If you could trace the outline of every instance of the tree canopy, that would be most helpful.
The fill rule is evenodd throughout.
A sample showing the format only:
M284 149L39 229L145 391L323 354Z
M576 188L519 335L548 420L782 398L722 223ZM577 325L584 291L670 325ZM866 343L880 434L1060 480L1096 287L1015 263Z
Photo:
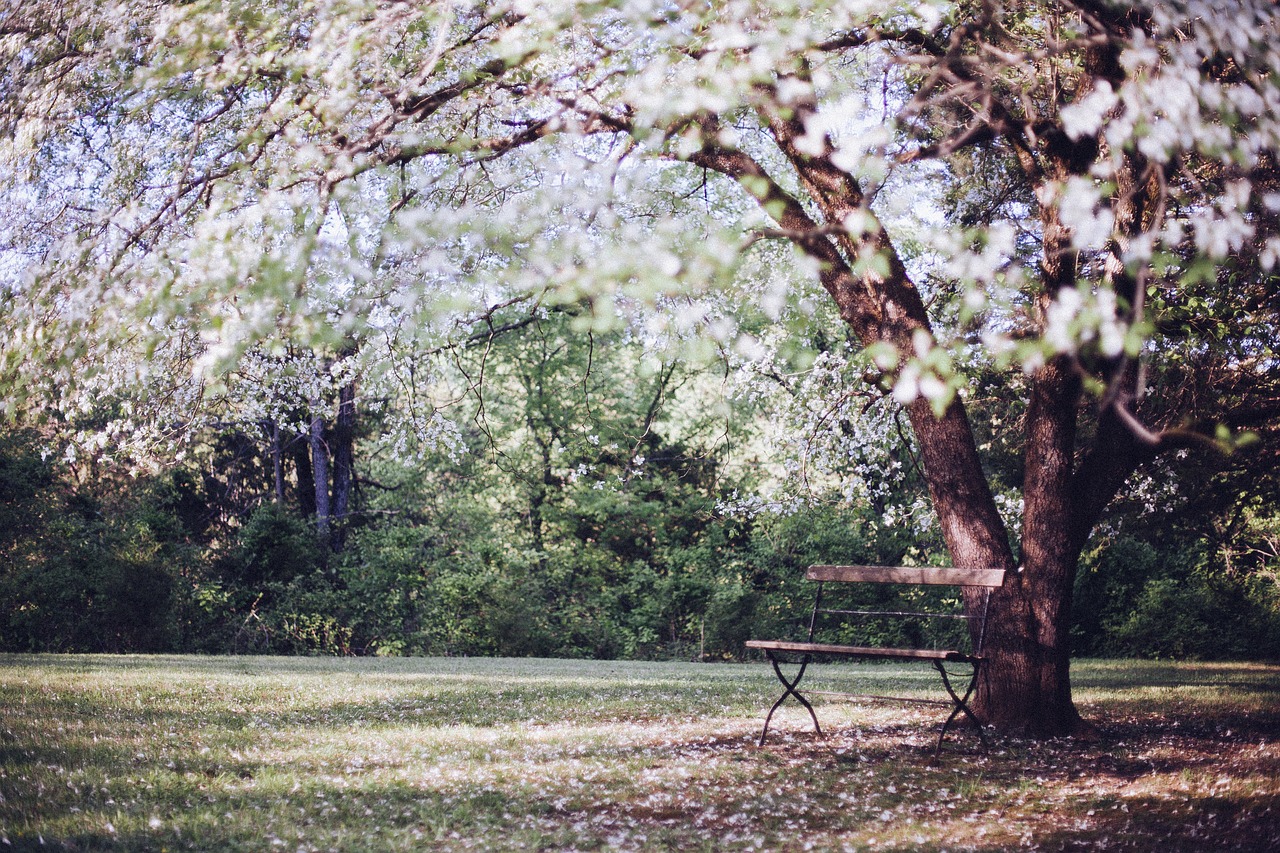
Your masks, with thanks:
M323 360L359 359L361 381L396 392L421 443L448 437L433 400L405 390L433 384L431 355L465 344L480 324L513 329L568 305L578 334L625 330L648 346L722 352L744 381L817 394L805 430L837 435L837 443L798 442L805 464L855 472L869 500L889 456L848 450L906 424L936 524L954 565L1020 567L999 598L992 673L977 696L981 714L1004 727L1063 733L1079 725L1070 696L1067 631L1077 562L1107 505L1153 463L1272 437L1280 404L1276 355L1280 248L1280 19L1271 3L927 2L883 5L841 0L709 4L634 1L411 4L357 0L23 5L0 18L4 292L2 377L6 412L40 419L96 449L118 450L262 399L243 364L301 349ZM1015 436L976 437L970 411L991 394L1009 406ZM997 444L1014 473L999 477Z

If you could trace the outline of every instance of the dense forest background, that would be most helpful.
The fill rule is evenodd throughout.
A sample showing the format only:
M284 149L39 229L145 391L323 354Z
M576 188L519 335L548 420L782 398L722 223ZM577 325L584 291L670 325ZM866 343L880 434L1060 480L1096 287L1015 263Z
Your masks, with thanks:
M440 439L415 450L395 435L407 413L390 411L377 388L337 362L275 354L272 379L244 383L275 400L269 407L240 400L187 432L181 451L144 467L55 447L45 426L8 426L0 436L0 648L6 651L561 656L716 660L740 657L744 639L786 632L809 595L801 576L809 563L946 564L945 550L928 517L908 433L893 427L896 406L888 396L857 403L863 416L881 412L883 446L874 458L856 458L869 442L833 409L809 404L826 394L809 369L762 379L749 393L734 393L729 370L660 354L625 332L582 334L562 312L538 310L507 318L489 316L452 351L429 353L436 375L452 378L450 406L428 412ZM1274 452L1256 447L1150 473L1115 507L1082 562L1074 596L1075 655L1272 659L1280 655L1279 517ZM998 392L982 398L980 380L972 407L999 486L1016 494L1021 474L1016 445L1021 411ZM820 433L848 440L819 473L789 472L778 448L797 441L788 416L825 422L802 438L811 459ZM879 483L851 492L835 467L883 468ZM817 350L838 351L842 342L816 340Z

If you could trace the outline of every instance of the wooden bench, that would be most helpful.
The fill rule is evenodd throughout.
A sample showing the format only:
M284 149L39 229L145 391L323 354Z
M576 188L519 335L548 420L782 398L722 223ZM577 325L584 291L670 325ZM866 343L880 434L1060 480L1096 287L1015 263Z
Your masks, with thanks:
M745 647L764 652L785 690L768 712L758 744L764 745L773 714L788 696L794 697L810 713L817 735L823 736L815 711L798 687L810 663L817 657L918 661L930 663L940 675L950 701L884 696L860 696L856 698L935 704L951 708L933 752L936 757L950 726L961 712L974 723L983 747L987 745L982 726L968 705L984 662L983 649L991 591L1003 585L1005 570L905 567L815 565L807 570L806 579L817 582L814 604L808 620L808 636L805 641L749 640ZM979 593L978 607L966 612L908 611L895 607L891 609L852 609L824 607L824 585L832 583L900 584L911 593L920 587L948 586L971 589ZM967 651L960 650L964 643L955 642L956 648L925 648L923 643L904 642L902 647L889 647L863 639L865 625L871 621L917 630L921 620L957 619L967 626L972 648ZM853 636L853 643L818 641L832 629L842 632L841 641ZM969 677L963 693L956 691L952 680ZM799 666L793 678L783 673L782 664ZM947 667L960 667L964 671L952 674ZM807 691L812 695L824 691Z

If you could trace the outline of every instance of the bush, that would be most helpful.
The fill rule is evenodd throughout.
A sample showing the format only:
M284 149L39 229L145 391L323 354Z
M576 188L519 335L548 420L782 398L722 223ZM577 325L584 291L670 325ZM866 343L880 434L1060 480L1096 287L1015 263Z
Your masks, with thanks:
M249 628L257 627L262 648L256 650L275 654L330 655L349 655L353 653L352 638L346 591L338 588L320 571L306 575L296 576L287 583L274 582L268 585L271 604Z
M1214 660L1271 657L1280 657L1280 615L1252 596L1248 587L1232 580L1214 580L1197 573L1186 579L1164 577L1152 579L1144 587L1133 610L1108 626L1107 651L1113 655L1160 658Z
M255 509L237 535L235 544L223 563L223 575L249 598L265 597L269 599L279 590L279 586L323 568L325 555L313 524L280 504L266 502Z
M1267 575L1224 570L1217 552L1203 540L1185 541L1173 536L1156 543L1122 535L1082 561L1073 609L1073 650L1074 654L1187 659L1230 659L1280 657L1280 596Z
M1132 612L1149 581L1172 573L1185 574L1192 570L1184 554L1170 555L1162 554L1153 546L1136 538L1122 536L1109 543L1103 548L1082 558L1076 579L1073 602L1071 637L1073 655L1103 655L1112 653L1115 646L1111 633L1112 628Z
M140 527L67 512L54 522L43 526L36 540L21 548L21 556L9 564L0 579L0 646L8 650L68 652L157 652L171 650L177 638L174 628L175 581L161 551Z

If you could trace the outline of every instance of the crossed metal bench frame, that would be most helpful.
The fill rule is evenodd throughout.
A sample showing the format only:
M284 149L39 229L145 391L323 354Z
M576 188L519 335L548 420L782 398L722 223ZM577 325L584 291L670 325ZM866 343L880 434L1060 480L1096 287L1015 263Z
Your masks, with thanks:
M908 567L852 566L811 566L805 576L818 584L805 642L750 640L745 646L765 653L783 689L766 716L758 745L764 746L774 713L788 697L793 697L808 711L818 735L824 737L815 710L799 687L811 663L824 656L860 659L890 659L927 662L939 673L949 701L876 695L834 694L848 697L944 706L952 708L941 729L933 754L937 757L948 732L961 713L972 722L984 749L989 748L982 725L968 703L977 685L985 659L983 655L987 617L992 590L1003 584L1005 571L997 569L943 569ZM831 644L814 642L819 618L825 614L852 618L883 617L979 620L972 652L915 648L888 648ZM823 609L822 602L824 583L845 582L944 585L975 588L981 592L979 607L971 614ZM799 667L792 678L783 671L784 664ZM968 666L967 672L949 672L948 665ZM811 695L827 695L827 691L806 691ZM962 694L953 680L964 686Z

